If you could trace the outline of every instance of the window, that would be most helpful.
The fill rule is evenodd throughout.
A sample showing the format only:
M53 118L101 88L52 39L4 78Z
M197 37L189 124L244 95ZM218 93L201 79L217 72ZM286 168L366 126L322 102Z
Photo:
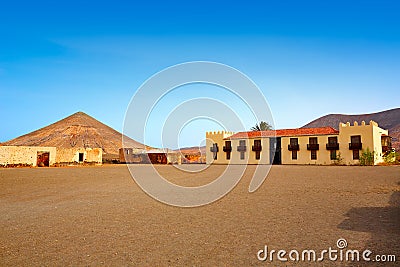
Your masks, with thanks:
M292 150L292 160L297 160L297 150Z
M335 137L328 137L328 143L326 145L326 149L329 150L339 150L339 145L337 140L337 136L333 136Z
M309 140L309 144L318 144L318 140L317 137L310 137Z
M317 158L317 151L315 150L311 150L311 160L316 160Z
M225 141L225 145L226 159L229 160L230 160L231 152L232 148L231 150L231 141Z
M297 160L297 156L298 142L298 138L290 138L290 145L289 145L292 149L291 148L292 152L292 160Z
M359 135L355 136L351 136L351 143L349 143L349 149L353 150L353 159L359 159L359 150L362 149L361 136Z
M240 159L243 160L245 159L246 144L245 140L239 140L239 146L237 148L240 153Z
M361 142L361 136L359 135L357 136L351 136L351 143L360 144Z
M319 150L318 138L316 137L310 137L309 140L309 144L307 144L307 150Z
M213 152L213 156L214 160L217 160L217 154L219 149L218 148L218 144L216 143L214 143L212 147L210 149L211 152Z
M337 144L337 137L328 137L328 143L333 145Z
M290 138L290 142L288 146L288 150L291 151L295 150L299 150L298 139L299 138Z
M337 159L336 150L330 150L330 159L332 160L336 160Z
M258 160L260 159L261 147L261 140L254 140L254 144L253 151L255 151L255 159Z
M353 150L353 160L359 160L359 151L360 150L357 149Z

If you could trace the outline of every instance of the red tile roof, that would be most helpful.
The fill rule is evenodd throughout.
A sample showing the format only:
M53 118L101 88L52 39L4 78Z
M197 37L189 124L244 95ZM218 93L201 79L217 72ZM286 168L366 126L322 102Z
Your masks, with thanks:
M243 132L239 132L225 139L236 139L251 138L266 137L275 136L279 137L298 136L321 135L332 135L339 134L339 131L331 127L322 127L318 128L306 128L288 129L284 129L265 131L255 131Z

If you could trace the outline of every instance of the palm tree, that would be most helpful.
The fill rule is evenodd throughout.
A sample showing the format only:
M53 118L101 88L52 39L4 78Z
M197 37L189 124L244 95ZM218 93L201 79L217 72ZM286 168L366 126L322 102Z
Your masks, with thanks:
M262 121L258 124L257 124L253 127L251 127L251 130L254 131L260 131L273 130L273 127L268 123L264 121Z

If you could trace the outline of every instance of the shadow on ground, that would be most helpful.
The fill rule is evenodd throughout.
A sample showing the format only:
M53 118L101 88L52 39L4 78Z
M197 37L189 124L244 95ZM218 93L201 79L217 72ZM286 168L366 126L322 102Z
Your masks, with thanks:
M392 263L393 265L386 263L379 263L380 266L394 266L399 263L400 259L400 191L396 191L392 193L387 207L362 207L352 208L345 214L348 218L338 225L338 228L353 231L367 232L371 233L371 237L365 245L364 250L369 249L374 253L371 255L396 255L396 263ZM368 266L379 265L371 262ZM352 249L350 245L348 249Z

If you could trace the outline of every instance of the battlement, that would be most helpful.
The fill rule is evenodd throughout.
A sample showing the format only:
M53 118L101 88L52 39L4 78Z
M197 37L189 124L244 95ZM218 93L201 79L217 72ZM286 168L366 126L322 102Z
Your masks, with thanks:
M207 132L206 133L206 137L213 137L220 136L222 138L226 138L234 134L235 134L235 132L229 131L209 131Z
M350 122L344 123L339 123L339 127L341 128L342 127L353 127L360 126L358 127L367 126L374 126L378 127L378 123L372 120L370 120L369 124L366 124L365 121L361 121L361 124L360 124L356 121L355 120L352 126Z

